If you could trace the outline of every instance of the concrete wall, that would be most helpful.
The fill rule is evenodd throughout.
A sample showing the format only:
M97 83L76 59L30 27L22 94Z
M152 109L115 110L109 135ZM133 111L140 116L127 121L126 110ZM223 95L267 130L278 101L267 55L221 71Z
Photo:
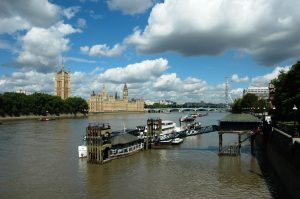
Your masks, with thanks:
M300 138L293 139L292 137L277 129L274 129L268 137L267 146L267 155L270 162L272 166L275 170L281 181L286 190L288 191L290 196L294 198L300 198Z

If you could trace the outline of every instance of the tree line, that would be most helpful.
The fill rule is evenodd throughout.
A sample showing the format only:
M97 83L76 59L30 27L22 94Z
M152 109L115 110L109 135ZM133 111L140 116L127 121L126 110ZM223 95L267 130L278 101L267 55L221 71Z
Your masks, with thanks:
M241 98L236 99L233 104L232 108L232 112L235 113L245 112L262 113L264 110L267 111L270 109L270 104L264 99L259 99L255 94L251 93L247 93Z
M300 109L300 63L299 61L293 65L290 70L286 72L282 70L277 78L273 79L271 82L275 87L275 92L272 101L262 100L264 99L258 99L258 97L253 94L248 93L241 98L240 99L236 99L232 107L232 112L241 112L246 110L256 112L262 112L263 108L267 111L272 115L274 119L284 121L291 121L295 119L300 123L300 113L299 115ZM299 109L297 111L293 110L294 105Z
M274 99L272 100L272 104L274 105L276 109L274 111L274 117L278 119L287 121L296 119L299 125L300 121L300 113L299 115L300 109L300 63L299 61L291 67L289 71L285 72L281 70L279 76L271 81L271 83L275 86L275 90ZM294 105L295 106L299 109L297 110L293 110Z
M48 94L42 93L34 93L30 95L26 95L22 93L4 92L6 93L0 94L0 115L4 117L7 116L25 116L29 115L46 116L47 114L56 115L58 116L63 113L76 115L77 113L81 113L85 114L88 109L88 105L86 101L80 97L70 97L63 101L59 96L53 96Z
M222 103L217 104L211 103L196 103L198 102L193 103L175 104L171 104L165 105L167 104L161 104L157 102L150 105L145 103L144 106L146 108L150 108L148 109L154 108L152 109L165 108L224 108L225 106L225 104L220 104Z

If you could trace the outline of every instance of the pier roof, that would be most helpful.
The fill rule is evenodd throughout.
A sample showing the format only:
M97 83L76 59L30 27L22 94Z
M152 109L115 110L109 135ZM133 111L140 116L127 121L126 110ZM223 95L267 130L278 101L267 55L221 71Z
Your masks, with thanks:
M250 114L229 114L219 121L219 132L223 132L244 131L252 131L256 129L262 122L261 120L254 116Z
M112 145L127 144L138 140L138 138L137 137L127 133L123 134L122 134L112 137L111 141Z

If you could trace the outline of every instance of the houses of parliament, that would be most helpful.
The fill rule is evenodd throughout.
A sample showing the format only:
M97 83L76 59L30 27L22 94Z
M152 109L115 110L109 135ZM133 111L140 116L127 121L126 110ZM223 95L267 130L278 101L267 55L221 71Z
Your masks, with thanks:
M113 96L108 95L106 91L105 84L103 84L101 94L98 95L93 92L88 100L89 112L95 113L100 112L112 112L121 111L140 112L144 111L144 99L137 99L129 101L128 98L128 89L126 84L124 85L122 98L120 99L117 95ZM71 75L70 71L70 67L68 67L68 71L65 71L63 62L59 71L56 68L55 71L54 94L61 97L64 100L70 97L70 93L71 89L70 84Z
M68 67L68 71L65 71L64 68L64 64L62 61L61 70L57 71L57 68L55 68L55 72L54 77L55 78L54 85L54 95L61 97L64 100L70 97L70 74L70 66Z
M126 84L124 85L123 92L123 96L120 100L117 95L113 96L109 96L106 91L105 84L103 84L101 94L97 95L93 92L90 97L89 102L89 112L112 112L121 111L136 112L140 112L144 111L144 100L142 99L137 99L129 101L128 98L128 89Z

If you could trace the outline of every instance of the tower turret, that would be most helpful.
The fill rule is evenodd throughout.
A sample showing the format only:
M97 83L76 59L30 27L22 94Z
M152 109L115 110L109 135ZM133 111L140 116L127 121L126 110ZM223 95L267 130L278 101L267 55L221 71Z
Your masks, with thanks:
M102 90L101 95L104 100L105 98L106 100L107 96L106 90L105 83L103 83L102 88Z
M128 90L126 82L123 89L123 100L128 101Z
M57 67L55 67L55 87L54 91L56 96L60 96L63 99L65 99L69 97L70 95L70 67L69 65L67 73L64 69L64 64L63 59L62 57L61 70L57 71Z

